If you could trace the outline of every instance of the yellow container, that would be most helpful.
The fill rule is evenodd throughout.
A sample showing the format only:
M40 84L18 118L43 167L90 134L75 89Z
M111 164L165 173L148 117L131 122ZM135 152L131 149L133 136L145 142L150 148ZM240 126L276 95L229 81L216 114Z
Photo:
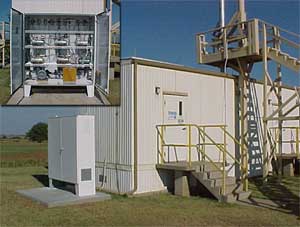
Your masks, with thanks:
M76 82L77 70L76 68L63 68L63 81L66 82Z

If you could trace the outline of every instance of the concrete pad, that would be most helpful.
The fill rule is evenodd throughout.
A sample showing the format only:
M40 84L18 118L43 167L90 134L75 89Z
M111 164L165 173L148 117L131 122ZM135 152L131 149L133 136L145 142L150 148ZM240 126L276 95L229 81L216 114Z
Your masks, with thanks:
M80 197L70 192L59 189L46 187L42 187L44 188L36 188L25 190L18 190L17 193L21 194L21 195L39 203L48 207L49 208L53 207L71 205L87 203L94 202L102 201L111 199L111 196L108 194L100 192L97 192L96 195L92 196L88 196Z
M236 204L250 206L260 208L265 208L278 211L284 212L285 210L280 205L275 202L271 200L266 199L254 198L250 197L250 198L242 200L240 200L236 201Z

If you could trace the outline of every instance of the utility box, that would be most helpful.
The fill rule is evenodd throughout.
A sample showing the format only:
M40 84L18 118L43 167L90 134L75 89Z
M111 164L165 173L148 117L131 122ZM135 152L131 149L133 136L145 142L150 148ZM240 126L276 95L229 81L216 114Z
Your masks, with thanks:
M50 87L54 86L59 87L86 87L87 91L88 97L94 97L94 87L100 88L108 94L110 47L110 33L111 21L110 23L111 11L106 11L106 0L12 0L11 21L11 93L14 93L19 87L23 86L25 98L31 95L31 87ZM71 80L65 80L64 70L69 68L76 69L76 73Z
M76 195L81 196L95 195L95 139L94 116L83 115L79 115L74 117L64 117L50 118L48 121L48 164L49 186L53 188L52 180L56 180L69 183L74 184Z

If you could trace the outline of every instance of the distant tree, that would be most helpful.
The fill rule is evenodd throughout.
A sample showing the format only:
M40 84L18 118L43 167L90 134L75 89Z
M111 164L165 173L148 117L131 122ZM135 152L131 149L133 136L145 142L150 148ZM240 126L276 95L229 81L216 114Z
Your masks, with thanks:
M26 134L26 136L29 140L41 143L43 141L47 140L48 138L48 125L45 123L40 123L42 122L35 124Z

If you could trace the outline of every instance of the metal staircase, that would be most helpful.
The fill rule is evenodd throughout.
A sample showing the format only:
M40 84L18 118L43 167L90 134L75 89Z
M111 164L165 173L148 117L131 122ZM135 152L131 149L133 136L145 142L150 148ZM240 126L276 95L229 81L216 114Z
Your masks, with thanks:
M286 67L292 70L297 72L300 71L300 59L298 59L289 55L289 54L283 52L277 49L272 47L268 47L267 50L267 57Z
M248 170L241 166L241 162L233 155L237 152L228 151L229 144L234 147L242 150L247 150L247 148L242 146L227 130L225 125L206 125L184 124L171 124L169 125L160 125L156 126L158 138L157 143L158 164L156 165L157 169L164 169L182 172L187 175L188 181L192 182L192 178L196 180L209 191L211 195L219 201L228 202L233 202L237 200L245 199L249 197L251 193L248 189L248 182L247 178ZM179 143L173 133L172 141L168 141L168 129L173 129L180 127L184 127L187 134L188 144ZM231 172L232 168L239 169L240 176L234 177ZM185 149L187 152L187 156L180 156ZM197 143L191 143L197 140ZM222 138L220 142L220 134Z
M226 72L226 68L231 68L239 73L238 84L240 109L241 129L241 133L245 138L241 138L241 143L246 143L247 139L248 126L247 107L251 73L255 62L262 62L263 82L263 140L263 179L267 179L270 162L270 153L274 148L268 144L268 122L277 121L279 129L279 142L277 145L280 155L282 152L282 144L281 139L283 121L298 121L300 116L292 111L300 107L299 103L300 97L300 87L295 87L295 94L293 94L284 101L282 97L283 77L282 66L296 72L295 81L299 80L300 74L300 35L258 19L247 20L244 18L225 26L216 28L196 35L198 63L219 67L221 70ZM276 98L277 109L270 113L268 106L268 100L272 99L271 94ZM269 66L276 66L276 76L271 76L268 67L272 60L275 64ZM299 101L293 102L297 96ZM243 163L249 163L246 159ZM239 11L244 13L244 10Z

